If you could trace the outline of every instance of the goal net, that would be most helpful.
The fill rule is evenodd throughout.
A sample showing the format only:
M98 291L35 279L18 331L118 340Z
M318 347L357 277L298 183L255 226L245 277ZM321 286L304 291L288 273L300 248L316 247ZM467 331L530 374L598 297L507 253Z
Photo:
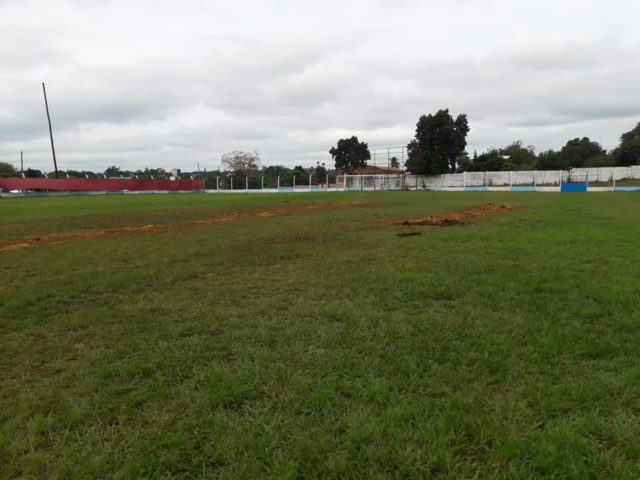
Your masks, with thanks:
M377 174L375 175L345 175L338 177L337 186L347 191L373 191L396 190L401 190L405 188L405 175L391 175Z

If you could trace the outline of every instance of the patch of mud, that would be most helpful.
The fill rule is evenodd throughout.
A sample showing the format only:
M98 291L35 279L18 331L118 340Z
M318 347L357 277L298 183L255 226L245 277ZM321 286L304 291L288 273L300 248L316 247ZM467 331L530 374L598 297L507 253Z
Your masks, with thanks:
M463 225L492 216L506 213L516 208L512 205L500 204L494 204L491 203L487 204L475 205L460 210L431 215L423 218L405 220L399 224L406 226L433 226L446 227L450 226Z
M114 236L139 234L166 231L178 230L191 227L259 218L267 218L307 212L329 210L355 207L364 205L368 202L351 202L315 203L297 203L290 206L268 210L236 212L197 219L181 221L88 230L71 231L54 233L16 239L0 241L0 252L24 249L44 245L54 245L77 239L96 239Z
M422 232L406 232L402 233L398 233L397 236L402 238L407 237L418 236L422 235Z
M86 225L88 221L97 220L104 222L143 221L157 218L159 219L177 217L182 217L180 218L210 215L216 212L208 208L191 208L179 210L165 210L138 212L119 215L96 215L76 217L67 217L65 216L54 219L45 219L39 218L22 222L4 223L0 224L0 230L7 231L28 230L32 224L37 224L39 227L54 228L62 223L70 227L76 225L80 227Z

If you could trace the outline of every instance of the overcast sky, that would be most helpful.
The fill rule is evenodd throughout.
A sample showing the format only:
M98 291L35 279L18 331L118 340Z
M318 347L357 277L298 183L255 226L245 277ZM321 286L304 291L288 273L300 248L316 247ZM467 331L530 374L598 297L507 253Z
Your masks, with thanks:
M640 2L633 0L239 0L143 1L127 0L0 0L0 160L19 165L19 151L25 151L25 167L53 170L40 82L46 81L59 168L103 170L112 164L128 169L151 167L193 169L218 167L222 153L232 150L258 150L264 164L309 165L330 159L328 151L338 138L355 134L374 148L405 144L411 139L419 115L445 108L468 115L471 129L468 139L468 152L519 140L538 149L559 148L570 138L587 135L609 149L616 145L620 134L640 122Z

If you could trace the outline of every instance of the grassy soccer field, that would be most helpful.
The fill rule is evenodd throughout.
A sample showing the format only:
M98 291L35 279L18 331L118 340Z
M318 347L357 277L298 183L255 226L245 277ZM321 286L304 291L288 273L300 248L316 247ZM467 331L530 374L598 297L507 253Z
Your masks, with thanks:
M442 193L323 194L114 196L0 200L0 478L587 478L640 478L640 194ZM489 202L513 205L515 209L462 227L401 227L394 222ZM396 233L412 231L422 235L403 238Z

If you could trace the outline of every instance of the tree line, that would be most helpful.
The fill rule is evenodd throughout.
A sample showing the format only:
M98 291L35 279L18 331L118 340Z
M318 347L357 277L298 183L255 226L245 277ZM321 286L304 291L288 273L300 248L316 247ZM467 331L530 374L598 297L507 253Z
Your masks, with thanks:
M572 168L640 165L640 122L630 131L623 133L618 146L608 152L597 142L587 137L570 139L560 150L549 150L537 153L533 146L524 146L521 141L516 141L506 146L498 148L491 148L479 154L475 152L470 156L466 151L466 137L470 130L466 114L460 114L454 119L447 109L442 109L434 114L422 115L417 123L414 137L407 146L407 160L404 168L412 174L433 175L470 171L539 170L567 170ZM354 136L350 138L338 140L337 145L329 151L335 163L336 169L350 173L366 166L371 157L367 143L360 141Z
M565 170L573 168L640 165L640 122L631 130L621 135L619 145L610 151L606 151L599 143L587 137L570 139L560 150L549 150L537 153L533 146L524 146L520 140L503 147L489 149L479 154L475 152L470 156L466 151L466 137L470 130L466 113L453 118L448 109L442 109L434 114L422 115L417 122L414 137L407 145L407 158L404 167L411 174L432 175L470 171L539 170ZM325 183L328 175L330 183L334 183L339 172L352 173L360 168L366 167L371 155L368 144L354 136L339 140L329 151L334 163L335 170L318 161L315 166L305 167L298 165L292 168L280 165L262 166L258 152L231 151L222 155L220 167L216 170L184 172L178 178L203 178L207 188L229 188L233 178L237 187L241 188L248 184L250 188L273 188L278 185L278 177L280 186L293 186L294 180L299 184L307 183L311 174L315 183ZM60 170L60 176L71 178L113 178L170 179L171 173L161 168L138 170L128 170L115 166L111 166L101 172L70 170ZM53 177L54 173L29 168L21 172L9 163L0 162L0 177L12 177L22 175L29 178ZM390 167L402 167L398 159L394 157L390 159Z
M207 188L218 188L229 189L232 183L234 188L240 189L247 186L251 189L263 188L290 187L295 184L299 185L308 184L310 175L314 184L329 182L334 183L336 179L336 172L326 167L325 163L317 162L315 166L305 167L297 165L292 168L281 165L262 166L259 152L232 151L222 155L220 167L214 170L202 172L202 177Z
M168 172L161 168L138 170L128 170L115 166L110 166L102 172L97 172L86 170L58 170L58 178L86 178L90 179L107 178L126 178L149 179L169 179L172 172ZM26 178L55 178L55 171L48 172L37 169L28 168L23 171L20 171L10 164L5 162L0 162L0 177L10 177L23 176ZM181 175L185 178L189 178L194 173L185 173Z

